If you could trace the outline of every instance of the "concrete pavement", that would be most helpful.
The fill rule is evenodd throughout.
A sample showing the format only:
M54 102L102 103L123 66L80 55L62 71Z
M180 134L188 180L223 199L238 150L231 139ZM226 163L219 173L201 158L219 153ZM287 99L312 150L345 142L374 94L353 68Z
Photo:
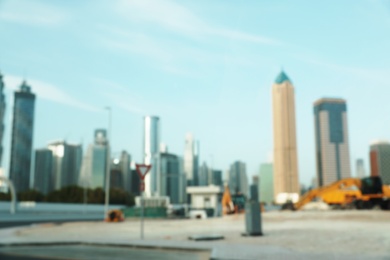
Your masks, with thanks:
M211 259L347 259L390 259L390 253L390 212L380 211L328 211L324 212L268 212L263 215L263 231L266 236L258 237L242 237L241 234L244 230L244 219L242 215L202 220L145 220L145 240L139 240L139 221L135 219L119 223L87 222L37 225L26 228L4 229L0 230L0 244L4 246L20 244L43 243L78 243L82 245L101 246L118 246L130 248L153 249L170 249L178 252L195 250L208 251ZM225 240L196 242L188 240L188 235L219 234L224 236Z

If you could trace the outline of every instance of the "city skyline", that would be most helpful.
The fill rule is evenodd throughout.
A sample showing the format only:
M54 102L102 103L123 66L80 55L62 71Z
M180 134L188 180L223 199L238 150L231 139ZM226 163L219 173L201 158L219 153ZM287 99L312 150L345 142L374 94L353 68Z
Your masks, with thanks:
M92 140L90 130L107 126L105 106L111 105L113 109L113 152L127 150L138 163L143 161L140 151L142 144L142 116L155 113L164 121L163 140L175 154L182 154L184 145L181 137L188 131L193 132L201 142L200 161L207 161L212 153L214 168L225 169L233 161L239 159L247 163L249 177L258 173L258 167L272 151L272 116L269 86L282 65L295 82L297 107L297 140L300 182L308 184L315 173L315 149L311 107L313 101L322 96L344 97L349 105L349 114L351 161L362 157L368 166L368 146L372 139L389 138L390 121L382 120L382 115L390 112L386 106L387 78L389 72L387 47L390 42L389 36L382 34L389 27L386 22L388 6L380 1L371 3L348 1L338 4L339 8L330 9L323 3L308 3L299 1L282 8L277 3L252 3L238 8L234 3L224 4L225 12L216 14L221 4L208 5L201 1L196 3L167 1L163 6L158 2L144 1L140 4L119 1L109 4L43 2L3 1L0 5L2 11L0 17L2 34L6 40L0 43L0 70L4 76L7 108L6 109L3 165L7 174L10 143L10 111L13 107L12 93L25 77L37 95L37 118L35 126L34 148L44 147L49 140L65 139L74 142L81 142L84 149ZM86 15L79 12L80 6L90 9L87 19L77 19ZM283 22L272 19L274 11L284 16ZM309 26L306 22L314 13L316 17ZM105 17L98 16L99 10L105 10ZM367 49L368 54L359 52L361 48ZM148 11L162 9L161 14ZM289 26L285 26L285 19L290 20ZM351 10L347 15L340 10ZM158 23L158 34L153 28ZM321 21L331 21L325 26ZM40 19L47 16L54 19ZM26 45L33 38L32 44Z

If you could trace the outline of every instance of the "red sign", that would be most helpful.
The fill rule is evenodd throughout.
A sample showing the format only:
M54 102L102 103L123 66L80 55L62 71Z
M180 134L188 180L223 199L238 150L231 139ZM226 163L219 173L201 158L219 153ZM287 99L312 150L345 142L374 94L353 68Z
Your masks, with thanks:
M142 181L142 183L146 175L149 171L151 169L151 165L140 164L136 164L136 170L139 176Z

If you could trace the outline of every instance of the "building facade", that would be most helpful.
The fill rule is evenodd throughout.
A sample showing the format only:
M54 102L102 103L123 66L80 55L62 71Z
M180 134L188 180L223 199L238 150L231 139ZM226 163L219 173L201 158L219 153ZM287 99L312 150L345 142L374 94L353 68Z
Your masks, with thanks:
M279 200L278 197L287 198L296 196L300 191L298 168L297 152L296 129L294 88L291 81L283 71L277 76L272 88L273 106L273 127L274 149L274 196L278 203L284 203L283 199Z
M153 196L157 196L161 195L161 187L160 164L160 149L159 151L160 143L160 121L159 117L153 116L144 116L144 131L143 152L144 164L153 165L150 171L145 177L145 192L144 192L147 197Z
M238 161L235 161L231 166L229 172L229 184L228 184L230 191L231 194L242 194L245 196L249 195L248 194L248 180L246 170L246 164L242 162Z
M160 170L162 178L161 185L162 183L161 194L163 196L168 196L171 204L179 204L184 203L183 199L182 192L183 187L181 187L183 184L183 180L186 176L181 168L180 158L176 155L168 153L161 153L161 168Z
M366 177L366 173L364 165L364 160L362 159L357 159L356 162L356 177L358 178L362 178Z
M386 185L390 185L390 142L386 141L377 141L379 142L372 143L370 146L370 160L371 176L377 176L381 177L382 181L382 183Z
M11 147L10 166L9 176L13 183L17 192L22 192L28 190L30 187L31 159L32 149L34 120L35 102L35 94L31 93L31 88L24 80L18 91L15 91L14 96L13 122L12 127Z
M212 185L224 187L223 186L222 171L220 170L213 170L215 169L211 170L212 175L211 178L211 182L210 184Z
M3 145L4 129L5 129L4 122L5 109L6 105L4 93L4 87L5 87L2 74L0 72L0 166L2 165L3 149Z
M53 191L54 187L53 176L53 154L51 150L47 148L43 148L35 150L35 156L34 179L34 189L44 194L48 194L49 192Z
M48 144L48 149L52 151L53 157L53 168L52 173L53 189L57 190L68 186L77 185L78 183L81 168L82 158L82 146L79 144L69 144L64 141L51 142L53 143Z
M318 184L319 187L328 185L338 180L351 177L350 164L347 117L347 108L345 100L337 98L323 98L318 100L314 104L315 125L317 176Z
M208 163L204 162L203 163L200 168L199 171L198 181L198 185L196 186L208 186L210 183L210 169L207 164Z
M187 178L187 185L190 186L197 186L199 183L199 142L195 140L192 134L191 133L187 133L185 139L184 163L184 168Z
M274 179L273 164L271 163L264 163L260 165L260 169L258 181L259 181L258 185L259 191L258 193L260 202L264 202L268 204L272 204L274 201Z
M89 187L93 189L100 188L105 190L107 169L110 157L108 157L109 151L107 135L107 131L104 129L96 129L94 132L94 143L89 145L86 153L82 161L81 169L80 173L79 184L84 187Z

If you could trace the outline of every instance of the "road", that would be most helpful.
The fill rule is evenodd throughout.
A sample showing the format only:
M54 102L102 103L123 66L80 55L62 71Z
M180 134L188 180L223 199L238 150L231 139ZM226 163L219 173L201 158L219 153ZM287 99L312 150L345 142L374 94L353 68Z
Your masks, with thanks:
M185 259L192 260L201 260L210 258L210 251L176 251L172 250L150 249L128 248L124 247L106 246L76 245L55 245L53 246L30 246L4 247L0 248L0 259L5 260L23 260L50 259L55 259L59 260L64 259L83 260L130 259L134 259L179 260Z
M38 214L34 213L23 212L12 215L10 214L0 214L0 228L14 227L19 226L24 226L34 224L51 222L49 223L61 223L65 222L86 221L103 221L103 213L64 213L60 214L42 213Z

